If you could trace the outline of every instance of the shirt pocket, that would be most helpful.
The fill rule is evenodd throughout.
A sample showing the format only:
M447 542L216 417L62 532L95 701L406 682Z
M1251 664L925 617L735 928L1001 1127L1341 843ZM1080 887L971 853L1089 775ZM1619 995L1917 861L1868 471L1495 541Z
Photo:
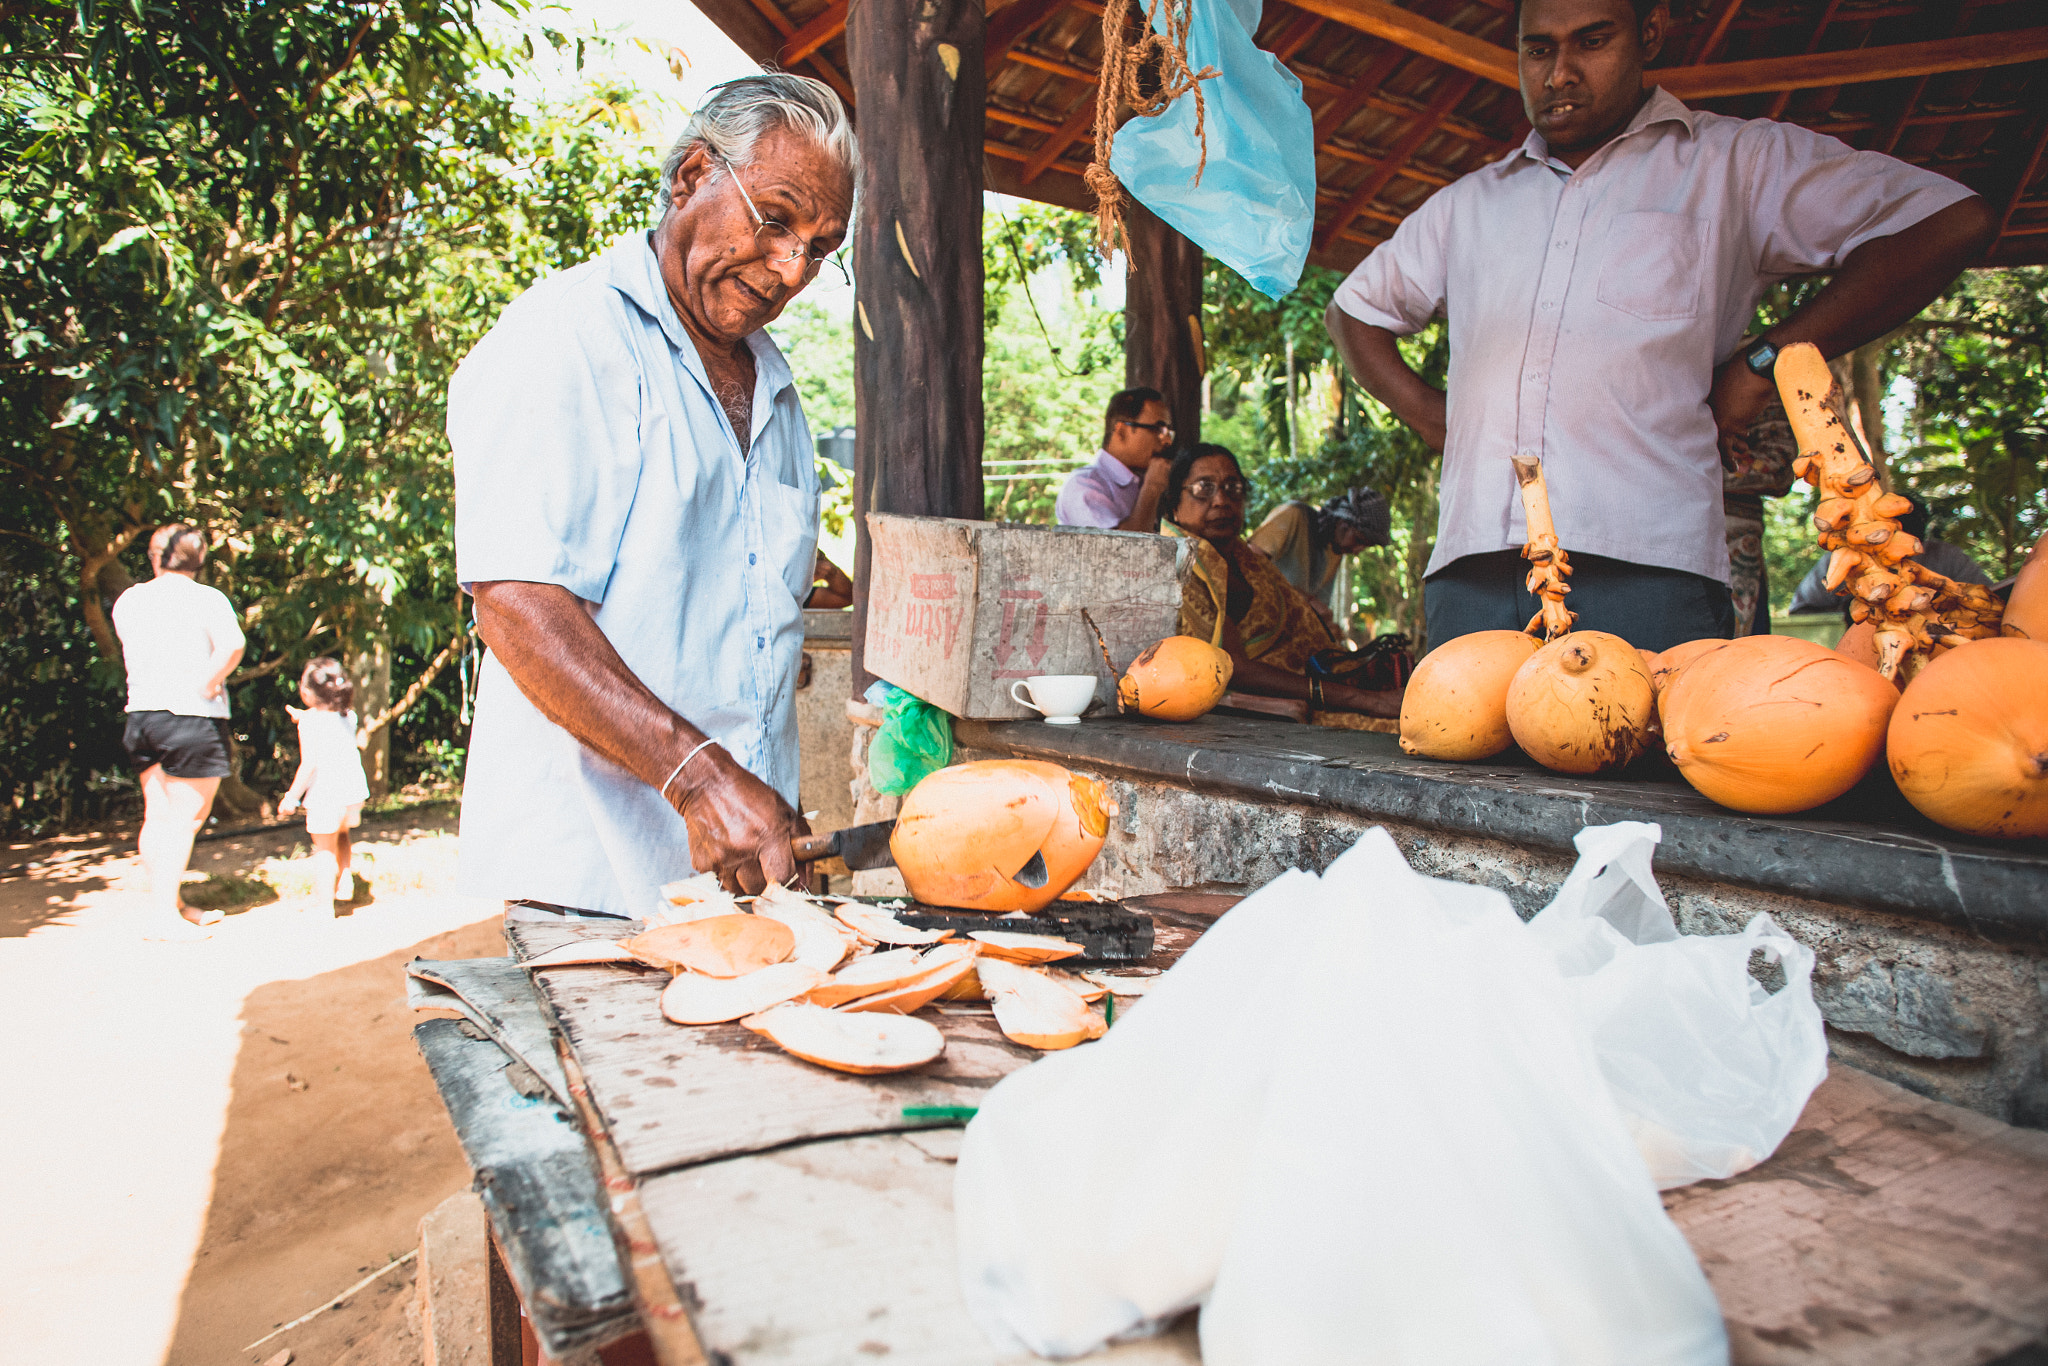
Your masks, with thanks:
M762 481L762 509L763 543L771 565L779 567L784 584L799 606L808 595L814 576L818 523L818 498L810 488L789 486L771 478Z
M1711 266L1707 255L1709 222L1703 219L1656 211L1620 213L1611 221L1597 291L1599 302L1647 321L1691 320L1699 316L1706 275Z

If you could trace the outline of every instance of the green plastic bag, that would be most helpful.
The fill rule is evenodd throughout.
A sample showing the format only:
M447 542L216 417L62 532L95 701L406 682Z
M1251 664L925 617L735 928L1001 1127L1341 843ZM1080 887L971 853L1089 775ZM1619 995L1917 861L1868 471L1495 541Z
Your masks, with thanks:
M903 796L931 773L948 765L952 756L951 717L943 710L888 682L878 681L867 690L866 701L882 709L886 716L868 750L868 781L878 793Z

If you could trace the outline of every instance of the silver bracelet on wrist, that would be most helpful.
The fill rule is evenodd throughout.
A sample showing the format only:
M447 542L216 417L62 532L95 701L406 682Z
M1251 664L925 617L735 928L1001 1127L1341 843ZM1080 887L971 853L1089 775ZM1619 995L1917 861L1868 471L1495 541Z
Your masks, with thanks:
M707 738L692 748L670 773L661 786L660 793L665 799L669 787L694 758L705 749L717 743L715 739Z

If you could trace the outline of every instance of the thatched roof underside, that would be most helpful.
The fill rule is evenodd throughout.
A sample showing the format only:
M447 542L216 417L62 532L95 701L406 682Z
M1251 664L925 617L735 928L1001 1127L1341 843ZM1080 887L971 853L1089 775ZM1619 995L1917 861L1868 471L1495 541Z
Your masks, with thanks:
M1988 264L2048 263L2048 8L2039 0L1673 0L1674 28L1658 70L1659 82L1693 106L1733 115L1784 119L1946 174L1982 194L2001 217ZM1434 190L1517 147L1528 131L1515 85L1512 0L1268 0L1256 40L1301 78L1316 123L1318 211L1312 261L1342 269L1356 263ZM1103 8L1099 0L1011 0L989 9L987 49L986 183L990 189L1073 208L1094 207L1080 177L1091 155ZM853 101L846 51L847 0L695 0L755 60L819 76Z

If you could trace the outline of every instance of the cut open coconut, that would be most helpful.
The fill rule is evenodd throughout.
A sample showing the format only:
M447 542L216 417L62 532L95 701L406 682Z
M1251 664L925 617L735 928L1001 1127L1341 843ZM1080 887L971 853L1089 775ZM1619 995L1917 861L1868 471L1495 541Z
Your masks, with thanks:
M788 962L768 966L740 977L720 978L687 972L679 974L661 994L661 1012L669 1019L679 1024L698 1025L728 1022L769 1009L803 995L823 981L826 975L806 965Z
M786 924L765 917L745 913L711 917L647 931L624 942L630 953L653 966L723 978L735 978L788 959L795 946L795 934Z
M743 1026L772 1040L786 1051L806 1061L836 1070L864 1076L903 1071L929 1063L941 1055L945 1046L943 1033L925 1020L890 1014L850 1014L809 1004L790 1003L742 1020Z
M621 963L636 966L644 966L620 941L604 939L579 939L525 960L521 965L530 970L577 965Z
M862 937L875 942L894 945L924 945L936 943L951 937L952 930L923 930L904 925L886 911L858 903L842 903L835 908L836 917Z
M1015 963L1028 964L1046 963L1076 956L1084 952L1084 945L1046 935L993 931L971 931L968 937L980 945L983 953L988 956Z
M1074 992L1034 969L996 959L982 958L976 966L981 981L993 1004L997 1025L1012 1041L1043 1050L1063 1049L1100 1036L1107 1026Z
M919 965L921 971L917 977L891 990L858 998L840 1008L849 1012L888 1012L906 1015L943 996L976 968L976 951L974 946L966 944L947 944L934 949L924 956Z
M894 989L912 981L929 969L920 964L921 952L914 948L903 948L873 954L848 964L809 994L808 1002L823 1006L836 1006L860 997Z

